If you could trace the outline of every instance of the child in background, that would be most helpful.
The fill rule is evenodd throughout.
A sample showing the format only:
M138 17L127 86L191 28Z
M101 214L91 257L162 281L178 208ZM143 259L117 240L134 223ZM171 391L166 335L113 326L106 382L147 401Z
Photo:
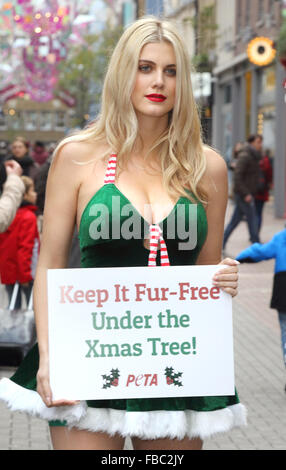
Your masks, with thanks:
M25 186L25 191L22 203L19 208L13 221L6 232L0 234L0 266L1 282L5 285L9 299L9 304L12 295L15 283L19 283L19 288L16 300L15 309L22 308L22 291L24 292L27 304L28 304L32 290L39 250L39 236L37 224L37 218L35 213L37 209L36 204L35 206L37 195L34 188L34 182L30 177L22 176L21 178Z
M286 290L286 225L285 229L275 235L269 242L264 244L256 243L244 250L235 259L241 263L246 262L258 262L264 260L275 259L275 270L273 284L272 298L270 307L276 309L278 314L281 332L282 346L283 355L285 367L286 367ZM285 393L286 391L286 385L285 387Z

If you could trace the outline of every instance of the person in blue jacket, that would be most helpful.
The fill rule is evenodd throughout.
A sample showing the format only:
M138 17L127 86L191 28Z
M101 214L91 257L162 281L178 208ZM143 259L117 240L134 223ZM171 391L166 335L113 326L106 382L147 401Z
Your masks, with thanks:
M285 229L275 235L269 242L264 244L256 243L244 250L235 259L241 263L246 262L257 262L275 258L275 269L274 274L272 295L270 307L276 309L278 312L280 326L281 330L282 348L285 367L286 367L286 224ZM285 387L285 393L286 391L286 385Z

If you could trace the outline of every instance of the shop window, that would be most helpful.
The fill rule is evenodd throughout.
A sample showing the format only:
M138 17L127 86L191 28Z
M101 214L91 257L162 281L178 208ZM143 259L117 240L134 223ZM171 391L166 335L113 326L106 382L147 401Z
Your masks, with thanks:
M224 87L224 102L225 104L230 103L231 103L232 98L232 94L231 85L228 85Z
M65 112L63 111L57 111L55 114L55 126L56 130L64 130L66 126L65 123Z
M8 112L9 120L9 128L15 130L22 130L23 128L23 117L22 112L17 111L12 108L10 108Z
M30 131L36 130L38 126L38 119L37 112L33 111L26 111L25 114L25 130Z
M271 66L263 69L261 74L260 87L260 91L261 93L270 92L274 92L276 83L276 73L275 66Z
M274 105L269 105L258 108L257 125L257 132L263 136L263 142L264 148L270 148L275 154L275 149L276 145L275 141L276 131L276 110Z
M40 116L40 128L41 130L46 131L52 130L53 126L53 113L49 112L42 112Z

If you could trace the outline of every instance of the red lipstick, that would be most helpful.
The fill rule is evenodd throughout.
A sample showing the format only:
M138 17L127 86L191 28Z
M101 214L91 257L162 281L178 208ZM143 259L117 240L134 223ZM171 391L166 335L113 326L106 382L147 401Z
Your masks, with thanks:
M166 100L167 99L166 96L159 94L149 94L151 95L146 95L146 98L150 100L150 101L157 102L162 102Z

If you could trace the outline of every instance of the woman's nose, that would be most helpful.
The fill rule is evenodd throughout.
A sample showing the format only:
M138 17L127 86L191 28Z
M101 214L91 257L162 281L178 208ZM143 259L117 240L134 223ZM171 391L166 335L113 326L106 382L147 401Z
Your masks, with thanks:
M156 73L154 81L154 86L161 88L164 86L164 78L163 71L161 70L157 70Z

